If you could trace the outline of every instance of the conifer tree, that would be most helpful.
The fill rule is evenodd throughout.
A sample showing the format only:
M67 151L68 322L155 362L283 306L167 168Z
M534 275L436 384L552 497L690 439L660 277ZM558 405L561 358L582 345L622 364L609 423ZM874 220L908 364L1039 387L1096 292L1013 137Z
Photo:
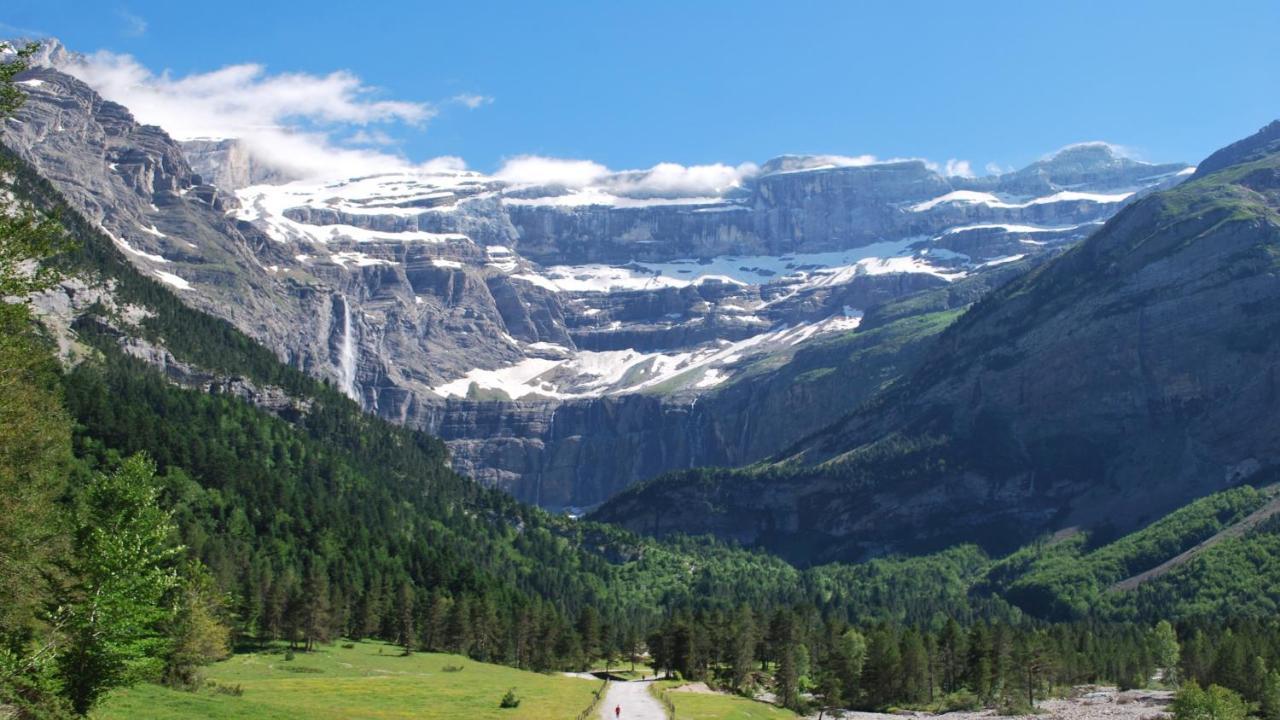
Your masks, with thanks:
M1164 680L1169 683L1176 682L1180 658L1180 649L1174 627L1166 620L1160 620L1154 628L1152 636L1152 647L1157 665L1164 673Z
M449 611L446 635L446 651L456 654L468 655L471 650L473 639L471 620L471 603L469 598L464 595L454 600Z
M406 580L401 583L397 599L397 610L399 622L397 641L401 646L405 655L411 654L416 646L417 640L414 618L414 595L412 585Z
M77 713L86 715L107 690L160 674L165 639L158 630L171 614L163 599L179 584L176 569L180 548L175 544L171 514L158 505L160 489L152 462L140 454L127 459L115 472L99 474L85 492L82 506L77 513L73 558L68 571L74 583L58 588L57 624L67 636L58 653L58 666L65 694Z

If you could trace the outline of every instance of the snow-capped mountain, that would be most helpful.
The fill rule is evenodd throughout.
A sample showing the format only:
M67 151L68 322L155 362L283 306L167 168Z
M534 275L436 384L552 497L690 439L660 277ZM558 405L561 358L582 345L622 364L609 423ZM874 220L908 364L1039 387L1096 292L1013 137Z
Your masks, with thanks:
M551 184L439 166L369 176L293 180L257 163L232 141L174 142L158 128L137 125L125 109L98 97L88 86L57 70L42 67L23 76L30 101L4 128L3 140L43 171L139 265L201 307L226 317L308 372L330 378L371 412L438 433L449 442L459 468L553 508L595 504L636 480L682 466L753 461L844 413L837 401L793 422L752 417L751 409L778 407L760 391L738 400L733 389L765 368L786 364L799 350L855 330L864 313L905 294L966 283L973 288L1021 263L1034 263L1086 235L1139 194L1180 181L1192 170L1184 164L1152 165L1123 157L1103 143L1072 146L1017 172L978 178L948 177L922 160L875 161L834 156L789 156L691 181L672 182L662 167ZM757 430L723 424L726 414L776 426L760 440L745 440Z
M492 327L458 328L462 334L485 333L505 346L496 351L490 342L449 349L455 359L466 359L461 371L436 362L422 369L433 395L504 400L555 400L639 391L710 388L731 378L739 360L825 333L851 329L873 298L865 290L884 285L879 276L910 276L903 291L947 283L996 265L1033 256L1083 236L1136 194L1175 180L1190 170L1184 165L1152 166L1118 157L1104 144L1071 147L1022 172L982 179L946 178L921 161L839 164L839 159L787 157L767 162L763 171L714 195L655 194L643 177L609 178L579 188L522 184L467 171L433 171L243 187L235 217L259 228L282 245L297 246L294 262L268 268L275 274L303 273L318 264L400 282L401 299L415 308L433 303L440 278L486 285L499 313ZM351 391L378 408L377 391L355 378Z

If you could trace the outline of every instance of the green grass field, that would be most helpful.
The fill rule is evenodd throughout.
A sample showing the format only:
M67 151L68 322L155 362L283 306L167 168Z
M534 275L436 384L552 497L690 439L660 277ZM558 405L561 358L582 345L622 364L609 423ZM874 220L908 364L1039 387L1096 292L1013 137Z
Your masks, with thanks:
M793 712L749 699L730 695L686 692L673 692L666 689L683 684L678 682L656 684L652 691L659 693L666 692L667 697L671 699L676 709L676 720L797 720L798 716Z
M143 685L113 693L93 716L97 720L140 720L250 718L257 720L326 720L344 718L372 718L550 720L571 719L590 704L599 683L582 679L534 673L476 662L460 656L424 653L401 658L397 646L362 641L351 648L328 646L311 653L297 653L293 661L285 661L283 650L234 656L207 669L207 686L196 693L177 691L154 685ZM499 701L511 687L522 700L517 709L499 709ZM239 685L244 693L238 697L222 690ZM462 671L445 672L445 666L462 666Z

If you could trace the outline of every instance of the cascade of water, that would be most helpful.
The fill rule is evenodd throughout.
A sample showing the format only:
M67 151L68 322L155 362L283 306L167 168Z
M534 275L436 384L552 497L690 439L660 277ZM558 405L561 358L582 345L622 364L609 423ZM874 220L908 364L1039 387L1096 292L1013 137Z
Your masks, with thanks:
M356 350L352 332L351 310L349 301L343 296L343 333L340 348L338 372L341 390L353 399L359 400L356 385Z

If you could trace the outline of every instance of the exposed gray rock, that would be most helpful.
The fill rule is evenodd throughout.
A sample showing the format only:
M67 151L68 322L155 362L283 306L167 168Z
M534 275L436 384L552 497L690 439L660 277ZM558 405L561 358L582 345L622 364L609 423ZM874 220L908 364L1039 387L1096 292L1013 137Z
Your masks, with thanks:
M235 139L212 139L208 140L190 140L181 142L180 147L195 173L199 174L203 182L229 192L255 184L284 182L295 179L277 168L264 165L253 157L243 143Z
M849 328L857 314L904 295L940 287L989 260L1046 255L1082 237L1124 203L1079 197L1029 202L1070 187L1087 192L1142 191L1168 181L1186 166L1151 166L1118 158L1105 148L1070 151L1020 173L980 179L946 178L917 161L819 169L802 157L767 163L758 176L718 198L661 200L640 194L619 205L555 205L565 188L522 188L470 173L438 193L407 180L385 194L356 196L344 181L313 190L313 200L278 209L238 188L286 179L255 162L236 141L175 142L68 75L47 67L25 73L30 101L3 129L2 139L56 184L72 204L110 233L133 262L198 308L228 319L299 368L333 381L374 413L443 435L462 469L548 506L586 506L664 470L711 463L737 464L763 458L846 412L865 392L830 380L788 386L809 365L780 370L797 351L835 331ZM929 272L849 272L825 281L820 268L761 269L750 282L663 283L680 277L655 274L652 287L613 292L551 290L542 266L841 251L884 242L909 248ZM477 370L499 371L532 360L572 358L583 352L703 356L760 338L761 345L699 370L630 393L629 386L660 375L653 359L592 390L593 379L558 367L548 374L558 393L518 398L477 386L474 397L445 399L436 390ZM992 202L942 201L920 208L955 191L1003 193ZM973 224L1068 226L1048 233L992 227L946 233ZM776 424L759 418L775 414L796 421ZM55 47L46 59L55 66L64 50Z
M612 501L599 516L649 531L711 532L805 556L806 561L929 549L964 540L1006 550L1045 532L1105 525L1122 530L1142 525L1197 497L1242 481L1265 482L1280 472L1280 398L1275 380L1280 362L1280 285L1276 259L1280 238L1280 153L1272 127L1219 155L1219 171L1130 206L1084 243L986 296L939 338L913 370L862 408L777 457L778 463L750 471L727 471L701 476L695 484L675 475Z

